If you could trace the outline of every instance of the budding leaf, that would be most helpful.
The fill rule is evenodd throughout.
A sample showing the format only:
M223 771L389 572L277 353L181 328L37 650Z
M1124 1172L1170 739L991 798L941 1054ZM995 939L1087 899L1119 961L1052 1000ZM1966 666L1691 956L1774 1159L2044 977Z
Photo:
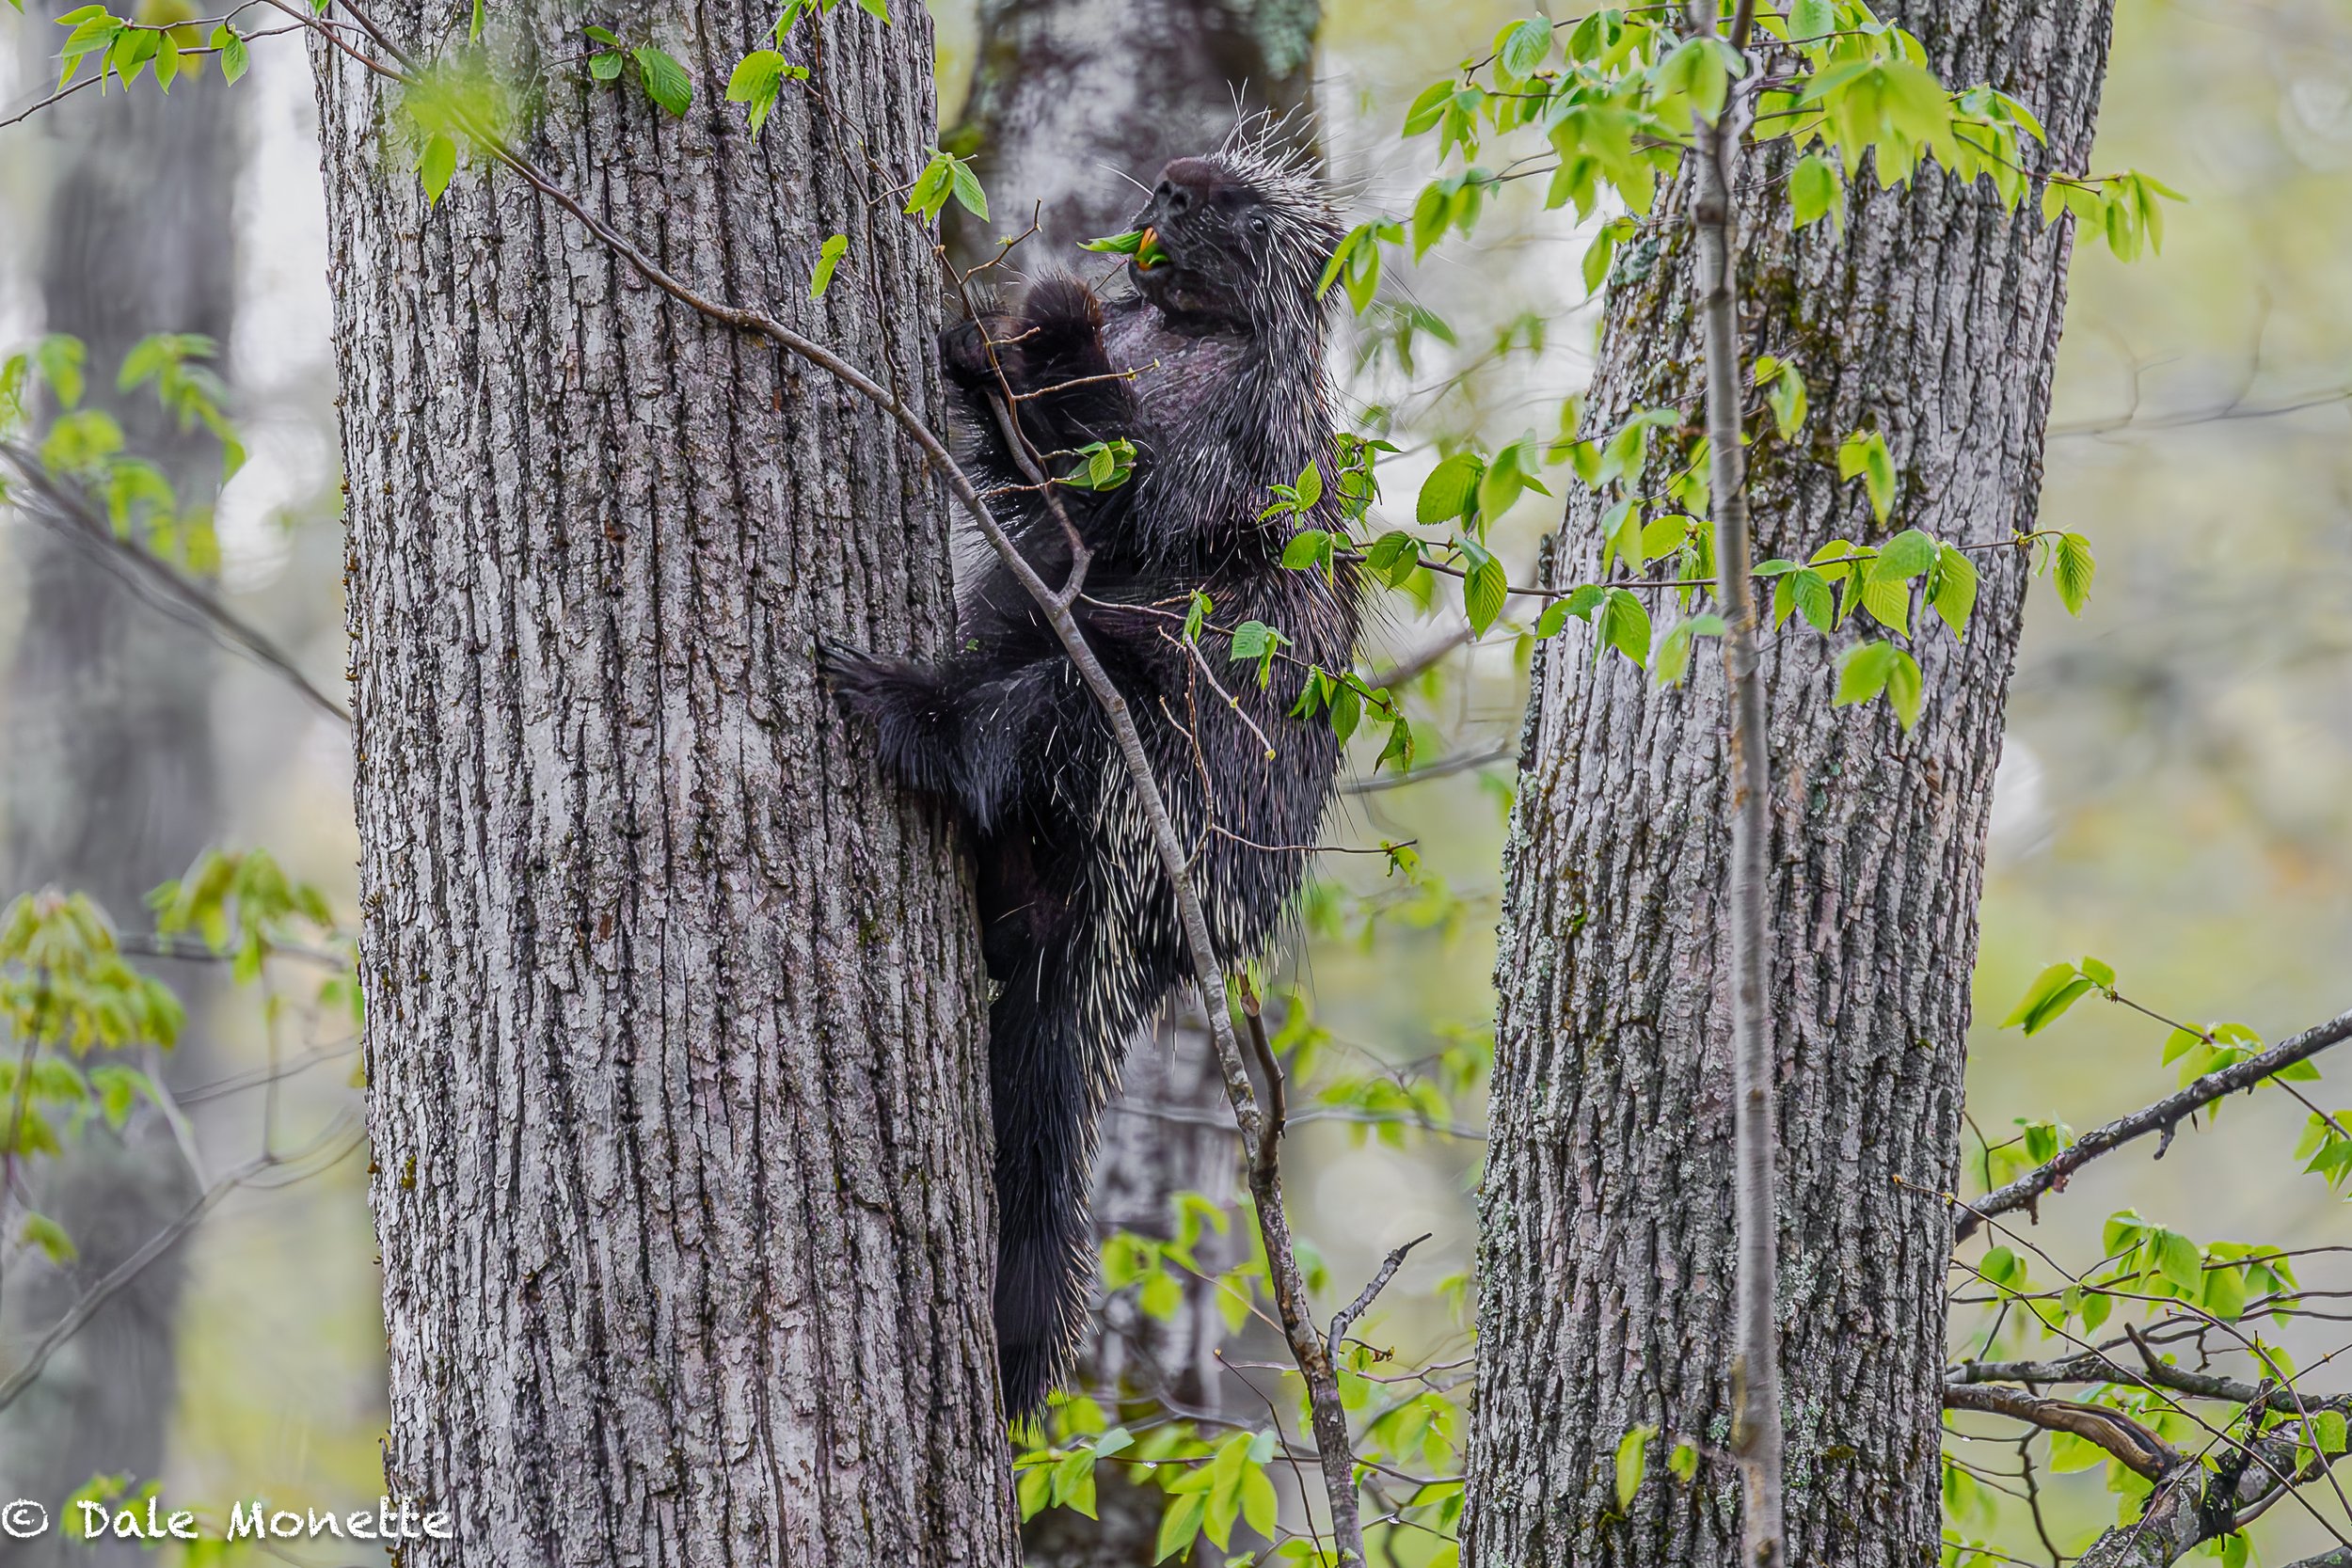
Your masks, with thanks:
M2090 590L2095 565L2088 539L2079 533L2069 532L2062 535L2058 543L2054 575L2059 597L2070 614L2079 614Z

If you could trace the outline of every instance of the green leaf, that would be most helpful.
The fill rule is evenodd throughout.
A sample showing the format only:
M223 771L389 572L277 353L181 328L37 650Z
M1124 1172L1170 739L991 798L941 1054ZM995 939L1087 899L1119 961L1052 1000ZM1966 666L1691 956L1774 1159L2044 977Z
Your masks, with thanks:
M2243 1315L2248 1296L2246 1270L2236 1267L2220 1267L2204 1271L2201 1296L2202 1308L2209 1314L2225 1322L2234 1321Z
M1728 87L1728 73L1722 46L1712 38L1695 37L1684 40L1653 71L1653 79L1661 93L1682 93L1689 97L1694 114L1711 124L1721 117Z
M1256 1535L1271 1540L1275 1537L1279 1522L1279 1508L1277 1493L1261 1462L1247 1468L1240 1481L1240 1502L1243 1520Z
M2203 1288L2203 1259L2198 1245L2183 1233L2167 1228L2158 1228L2152 1237L2153 1259L2158 1272L2193 1300L2201 1299Z
M1599 609L1596 659L1610 646L1614 646L1638 668L1646 666L1652 640L1651 622L1645 607L1633 592L1621 588L1611 588Z
M952 193L956 200L975 216L984 221L989 217L989 211L985 193L969 162L961 158L950 158L949 168Z
M1620 216L1602 225L1581 260L1581 277L1588 293L1598 293L1606 280L1617 246L1636 230L1632 219Z
M78 406L85 390L84 368L87 356L87 348L80 339L65 334L49 334L39 341L34 352L35 364L61 407L70 410Z
M429 202L437 203L451 182L456 166L456 149L453 137L446 132L437 132L429 137L421 152L418 168Z
M478 43L483 36L485 22L485 0L472 0L471 17L469 33L469 42Z
M26 1212L19 1232L22 1243L36 1246L54 1263L61 1266L72 1263L79 1253L67 1231L56 1221L38 1212Z
M209 40L210 46L218 51L224 82L232 85L245 74L249 67L249 50L245 39L225 22L215 27Z
M658 47L649 44L636 47L631 53L639 67L642 85L650 99L674 116L683 117L690 105L692 94L692 83L685 69L675 58Z
M1285 544L1280 562L1285 568L1296 570L1329 564L1334 556L1336 540L1327 530L1306 529L1295 534Z
M1978 594L1979 575L1968 556L1957 547L1943 545L1940 548L1929 592L1930 608L1942 619L1957 638L1964 640L1966 628Z
M1465 608L1474 637L1482 636L1500 615L1507 599L1508 586L1505 569L1500 560L1472 542L1465 540L1462 544L1463 554L1470 562L1464 580Z
M1543 66L1550 55L1553 29L1549 22L1539 18L1520 20L1507 28L1500 38L1496 51L1497 63L1508 77L1523 81Z
M2059 597L2070 614L2079 614L2090 591L2095 565L2088 539L2079 533L2069 532L2061 535L2056 549L2054 575Z
M1451 78L1433 84L1419 94L1408 108L1401 134L1407 137L1422 135L1436 126L1452 98L1454 85Z
M1842 228L1844 204L1842 177L1831 160L1818 153L1808 153L1798 161L1789 177L1789 192L1794 228L1802 229L1826 215L1836 214Z
M1461 451L1444 459L1434 468L1422 485L1416 503L1416 520L1424 526L1450 521L1469 515L1486 468L1483 460L1474 452Z
M1896 486L1896 475L1885 441L1880 433L1857 431L1849 436L1839 450L1839 474L1841 481L1862 476L1875 516L1883 524L1889 515Z
M1907 732L1915 726L1921 711L1923 697L1922 674L1914 656L1908 650L1897 649L1888 667L1885 683L1886 694L1903 730Z
M1838 678L1833 701L1833 706L1850 705L1869 701L1884 692L1897 648L1891 641L1874 641L1861 643L1846 651L1837 661Z
M846 253L849 242L846 235L836 233L827 238L822 244L813 271L809 293L812 299L821 298L829 286L838 263Z
M2058 962L2042 971L2029 986L2024 997L2001 1025L2004 1029L2022 1026L2027 1036L2036 1033L2061 1016L2079 997L2096 988L2072 964ZM2108 1252L2120 1250L2110 1245Z
M1768 404L1774 417L1775 426L1783 440L1793 440L1804 421L1808 408L1808 388L1803 376L1794 365L1781 364L1771 381L1767 394Z
M1152 1560L1155 1564L1181 1552L1187 1558L1201 1530L1206 1515L1207 1498L1198 1491L1171 1497L1157 1533Z
M805 69L791 65L783 55L773 50L759 50L746 55L732 71L725 95L726 102L747 103L750 131L756 136L778 98L782 82L788 76L805 76Z
M1937 561L1939 546L1931 536L1916 529L1906 529L1883 545L1868 570L1869 579L1879 581L1905 581L1931 569Z
M1792 0L1787 8L1788 40L1797 43L1825 39L1837 29L1836 11L1831 0Z
M1297 510L1302 512L1311 509L1322 498L1324 487L1318 465L1311 460L1297 477L1294 487Z
M626 63L626 57L621 54L606 52L592 55L589 62L590 72L594 79L602 82L609 82L617 79Z
M1660 686L1677 685L1687 673L1692 657L1693 639L1701 635L1721 636L1725 628L1721 616L1709 613L1688 618L1679 622L1661 639L1655 657L1653 677Z
M1391 588L1401 588L1421 568L1420 541L1401 531L1390 530L1373 542L1366 551L1366 566Z
M1694 1478L1699 1463L1698 1449L1689 1442L1677 1443L1669 1456L1666 1468L1679 1481L1687 1484Z
M1624 1434L1616 1448L1614 1459L1615 1493L1618 1510L1622 1513L1629 1507L1645 1478L1647 1444L1658 1429L1646 1424L1632 1428Z
M890 24L891 19L885 0L856 0L861 8L886 25Z

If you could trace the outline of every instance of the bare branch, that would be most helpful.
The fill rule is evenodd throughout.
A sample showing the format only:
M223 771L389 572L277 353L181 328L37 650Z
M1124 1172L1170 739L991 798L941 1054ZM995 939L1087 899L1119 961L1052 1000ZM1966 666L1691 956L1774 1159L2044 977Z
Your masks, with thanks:
M1769 740L1758 650L1758 622L1744 454L1732 199L1743 134L1740 96L1734 94L1712 121L1694 116L1695 188L1690 214L1699 258L1692 280L1703 329L1706 409L1719 581L1714 591L1725 624L1721 648L1728 720L1729 853L1722 893L1729 913L1725 958L1733 1085L1733 1193L1736 1247L1732 1359L1735 1393L1732 1435L1744 1483L1741 1560L1750 1568L1778 1568L1786 1560L1779 1335L1773 1303L1778 1272L1778 1162L1768 901L1771 850ZM1717 30L1718 0L1691 0L1688 12L1693 31L1711 38ZM1744 27L1753 10L1742 3L1734 26Z
M1336 1359L1347 1331L1373 1304L1378 1295L1391 1280L1412 1250L1431 1238L1434 1233L1424 1233L1391 1250L1376 1273L1355 1300L1333 1318L1328 1334L1329 1354Z
M55 482L38 456L12 443L0 443L0 457L15 468L41 504L24 508L32 517L84 551L87 558L114 574L151 607L214 637L222 645L284 679L313 706L348 726L349 710L313 684L288 653L205 590L151 554L118 537L80 497Z
M1947 1383L1943 1395L1944 1408L2000 1415L2051 1431L2065 1432L2096 1445L2138 1475L2158 1481L2189 1462L2131 1417L2103 1406L2040 1397L2010 1388Z
M2346 1012L2230 1068L2203 1075L2177 1092L2143 1109L2097 1128L2044 1164L1983 1197L1964 1205L1953 1229L1955 1243L1967 1240L1986 1218L2023 1208L2031 1211L2042 1193L2061 1189L2072 1174L2090 1161L2152 1132L2166 1133L2198 1109L2231 1093L2250 1088L2286 1068L2308 1059L2352 1036L2352 1012Z
M39 1378L48 1360L109 1300L194 1228L224 1198L242 1186L264 1184L262 1179L278 1172L285 1179L268 1184L282 1185L329 1168L359 1145L365 1131L349 1111L340 1113L312 1143L292 1155L264 1155L239 1167L204 1191L181 1216L157 1233L80 1297L44 1335L0 1386L0 1410L4 1410Z

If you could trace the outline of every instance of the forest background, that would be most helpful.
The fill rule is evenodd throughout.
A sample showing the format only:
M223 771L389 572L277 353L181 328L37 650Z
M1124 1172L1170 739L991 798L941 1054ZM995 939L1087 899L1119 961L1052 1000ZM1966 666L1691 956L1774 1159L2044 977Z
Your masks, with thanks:
M2080 1129L2148 1100L2161 1034L2120 1008L2084 1006L2031 1041L1995 1027L2042 965L2091 952L2117 967L2133 994L2184 1015L2237 1017L2272 1038L2343 1009L2352 927L2352 6L2338 0L2124 0L2091 166L2147 169L2182 192L2159 255L2123 265L2103 245L2077 246L2042 504L2042 526L2086 533L2099 551L2099 589L2079 619L2033 595L1996 791L1970 1055L1970 1116L1997 1143L2020 1117L2060 1116ZM381 1491L382 1333L361 1159L347 1159L295 1185L230 1196L187 1245L164 1486L168 1496L353 1508ZM293 39L255 44L234 215L238 308L221 365L251 459L221 496L221 595L335 691L343 663L333 376L311 79ZM1329 832L1341 842L1414 841L1427 879L1408 890L1380 866L1328 856L1325 875L1346 891L1300 959L1333 1037L1400 1069L1487 1028L1507 762L1399 789L1350 795ZM1449 324L1453 344L1422 337L1412 368L1335 357L1353 396L1405 408L1408 451L1383 472L1391 495L1410 497L1445 439L1553 435L1588 370L1597 310L1579 277L1589 231L1526 203L1412 271L1404 295ZM1387 1332L1434 1361L1462 1334L1443 1282L1468 1269L1475 1244L1476 1091L1456 1096L1437 1129L1389 1139L1338 1118L1302 1124L1289 1142L1294 1217L1338 1281L1368 1278L1398 1243L1429 1232L1382 1298ZM349 737L276 678L182 630L205 676L219 844L264 846L348 915L355 906ZM2134 1153L2091 1167L2042 1220L2065 1252L2096 1257L2100 1223L2127 1203L2191 1235L2322 1246L2343 1240L2339 1204L2291 1158L2304 1112L2276 1095L2238 1102L2154 1167ZM1394 129L1438 63L1483 52L1511 8L1340 1L1326 8L1314 69L1323 140L1354 217L1409 199L1424 172ZM0 143L0 345L39 333L43 214L87 126L121 107L86 95ZM1525 703L1525 662L1512 638L1455 656L1426 714L1438 755L1508 748ZM277 1111L296 1144L356 1103L345 1022L323 1017L293 1049L321 1052L315 1069L286 1081ZM0 797L18 812L73 714L25 703L13 676L0 705ZM254 992L199 991L188 1033L224 1077L263 1064L268 1048ZM0 119L48 88L46 20L0 21ZM937 5L943 124L956 121L977 47L972 15ZM25 573L0 570L0 642L18 670L40 656ZM1557 504L1527 495L1495 532L1521 581ZM198 1107L199 1135L227 1150L250 1140L251 1096ZM2094 1472L2052 1482L2059 1518L2113 1518ZM2352 1270L2321 1257L2300 1271L2307 1289L2352 1284ZM2285 1330L2289 1348L2333 1349L2320 1322ZM1363 900L1387 911L1376 948L1357 940ZM2281 1520L2273 1541L2317 1549L2324 1531ZM0 546L15 561L31 531L11 521ZM1405 651L1427 635L1402 624L1387 633ZM125 336L190 324L123 321Z

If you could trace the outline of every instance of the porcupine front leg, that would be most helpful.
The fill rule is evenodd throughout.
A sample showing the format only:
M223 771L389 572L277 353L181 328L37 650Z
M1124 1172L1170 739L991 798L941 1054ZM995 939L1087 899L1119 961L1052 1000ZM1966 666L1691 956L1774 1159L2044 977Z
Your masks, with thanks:
M963 403L967 419L978 436L980 459L1001 473L1015 474L1022 469L1006 444L995 405L1006 401L1034 452L1043 454L1066 453L1096 442L1134 436L1138 420L1131 383L1116 374L1103 341L1101 306L1082 281L1066 277L1047 278L1029 289L1017 314L992 313L952 325L941 334L943 370ZM1057 473L1068 468L1067 460L1056 459L1045 466Z

